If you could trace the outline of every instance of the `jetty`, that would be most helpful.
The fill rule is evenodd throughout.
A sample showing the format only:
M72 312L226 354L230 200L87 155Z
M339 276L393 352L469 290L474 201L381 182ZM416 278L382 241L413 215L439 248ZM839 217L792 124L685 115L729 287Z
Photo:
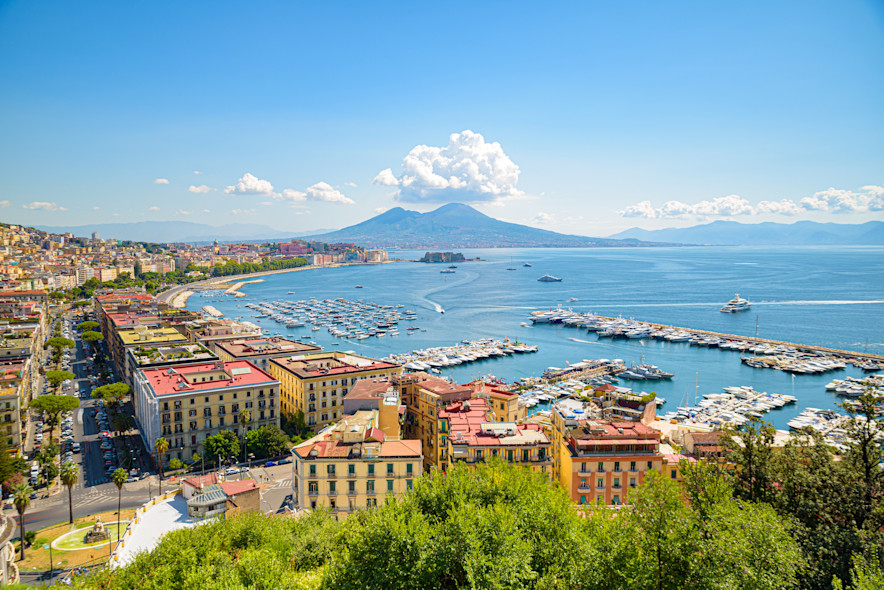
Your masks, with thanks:
M724 333L614 317L558 309L554 310L531 312L530 317L533 324L558 323L597 332L598 337L606 337L635 339L648 338L662 339L675 342L688 342L693 345L769 354L798 352L803 354L842 359L868 370L881 370L884 366L884 355L846 350L816 345L803 344L765 338ZM782 365L777 363L769 363L772 367Z
M203 311L213 317L222 317L225 315L212 305L202 306Z
M440 368L474 362L490 358L508 356L518 353L526 353L537 352L538 347L528 345L507 339L499 340L488 338L474 341L463 341L459 344L415 350L405 353L389 355L382 360L403 365L407 369L414 371L424 371L429 370L438 374Z

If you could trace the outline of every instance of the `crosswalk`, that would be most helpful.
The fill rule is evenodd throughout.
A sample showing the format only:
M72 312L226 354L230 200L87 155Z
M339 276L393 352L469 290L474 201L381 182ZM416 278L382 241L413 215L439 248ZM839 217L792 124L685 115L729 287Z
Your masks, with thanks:
M106 502L110 500L116 499L117 494L110 490L98 491L93 490L82 494L74 503L74 507L81 508L87 506Z

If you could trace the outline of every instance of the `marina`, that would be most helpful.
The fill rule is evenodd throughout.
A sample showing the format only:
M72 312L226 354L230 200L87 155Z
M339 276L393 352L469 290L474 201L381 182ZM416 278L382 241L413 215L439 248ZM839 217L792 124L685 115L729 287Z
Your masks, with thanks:
M538 347L507 340L484 339L475 341L466 341L450 346L435 347L417 350L406 353L389 355L381 360L403 365L404 368L413 371L429 371L438 374L441 368L479 361L487 359L508 356L515 354L532 353L538 351Z
M533 312L529 316L533 324L561 324L594 332L600 338L652 339L674 342L686 342L694 346L753 353L754 357L744 357L743 362L756 368L772 368L798 374L819 373L845 368L847 362L874 371L884 369L884 355L857 352L813 345L802 344L688 328L679 327L618 317L601 316L591 312L583 313L570 310L559 309Z

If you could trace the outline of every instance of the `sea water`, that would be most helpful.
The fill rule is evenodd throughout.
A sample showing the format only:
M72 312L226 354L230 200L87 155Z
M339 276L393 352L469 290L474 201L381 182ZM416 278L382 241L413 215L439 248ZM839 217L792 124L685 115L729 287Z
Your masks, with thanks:
M823 387L832 379L865 375L855 367L820 375L795 375L767 369L753 369L740 363L740 353L664 341L598 339L594 333L558 324L526 326L530 311L563 308L697 329L759 337L884 355L884 247L685 247L681 248L513 249L473 249L457 251L482 261L456 263L455 273L440 273L450 265L401 262L316 269L265 276L263 282L244 285L241 299L215 292L190 297L188 308L197 310L209 303L231 318L241 317L260 325L266 333L298 339L304 334L328 350L350 350L373 357L491 337L512 339L539 346L538 353L491 359L441 370L460 383L489 374L512 381L584 359L621 358L627 363L644 361L676 374L671 381L620 383L637 391L655 391L668 401L661 411L692 403L707 393L719 393L725 386L748 385L758 390L796 395L799 403L769 412L765 418L780 429L804 407L834 407L841 399ZM419 319L399 324L400 336L354 340L333 337L325 328L313 333L309 327L291 329L268 318L255 318L244 303L281 300L295 301L309 298L363 300L415 310ZM719 308L736 293L752 302L751 310L735 314L720 313ZM391 257L417 260L423 251L391 251ZM562 278L562 282L537 282L546 273ZM414 324L420 331L405 331Z

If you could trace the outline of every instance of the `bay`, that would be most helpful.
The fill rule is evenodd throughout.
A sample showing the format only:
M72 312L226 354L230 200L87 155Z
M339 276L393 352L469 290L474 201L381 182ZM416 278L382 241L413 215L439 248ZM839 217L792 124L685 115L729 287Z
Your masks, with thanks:
M865 374L854 367L814 377L746 367L739 361L740 353L653 340L599 340L594 333L559 325L522 326L531 311L559 307L752 337L757 327L759 337L884 355L884 247L818 247L793 248L713 247L561 249L462 249L464 256L482 261L457 263L455 273L441 274L448 265L406 262L313 269L266 276L263 282L244 285L241 299L213 292L195 295L187 302L190 310L211 304L230 317L240 317L261 325L265 332L295 338L308 334L327 350L350 350L377 358L391 353L485 338L508 338L539 346L539 353L495 359L444 369L442 373L460 382L491 374L509 380L539 375L547 368L585 359L620 358L629 363L645 360L677 375L670 382L625 383L637 390L654 391L668 399L664 409L674 408L705 393L720 392L725 386L750 385L760 391L787 393L800 398L798 404L770 412L765 418L780 429L804 407L831 408L841 399L823 388L832 379ZM418 320L400 324L400 336L356 341L332 337L326 330L290 329L267 318L253 318L245 302L306 299L310 297L357 299L416 310ZM736 293L751 300L751 311L724 315L718 309ZM418 259L424 251L390 252L392 258ZM547 273L564 279L556 283L537 282L537 278ZM406 325L422 327L408 336Z

